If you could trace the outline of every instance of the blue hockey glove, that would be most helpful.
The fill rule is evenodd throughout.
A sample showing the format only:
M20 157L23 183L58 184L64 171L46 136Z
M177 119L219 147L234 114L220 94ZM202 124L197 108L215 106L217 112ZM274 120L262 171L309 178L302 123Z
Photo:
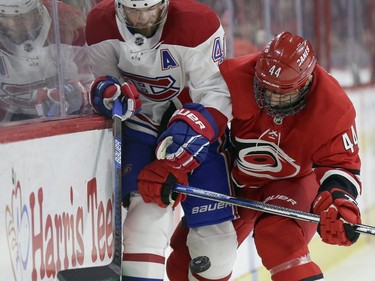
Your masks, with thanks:
M166 159L165 163L171 167L189 172L197 168L204 160L207 154L210 143L215 140L218 134L218 129L216 123L210 113L202 105L193 103L183 105L183 108L177 110L169 121L167 130L160 136L158 146L156 150L156 155L158 159Z
M97 112L102 114L112 119L112 110L113 104L116 99L120 99L122 106L122 119L125 120L129 118L135 114L140 110L141 106L141 102L138 91L135 86L131 83L126 82L120 86L120 82L114 77L110 76L102 76L95 79L91 86L90 92L91 94L91 101L94 108Z
M62 115L61 109L63 109L66 114L79 114L87 103L87 93L83 85L78 81L73 80L69 80L64 83L62 87L63 92L64 96L64 105L61 104L61 96L60 88L54 87L51 88L47 87L42 88L37 90L35 100L35 104L36 110L39 116L48 117L54 117Z

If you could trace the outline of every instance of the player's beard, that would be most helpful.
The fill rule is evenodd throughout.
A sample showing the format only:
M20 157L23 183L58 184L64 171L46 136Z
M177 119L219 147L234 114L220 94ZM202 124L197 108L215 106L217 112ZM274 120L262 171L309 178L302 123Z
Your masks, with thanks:
M37 30L36 30L21 34L16 32L8 31L7 31L4 33L7 38L13 43L17 45L21 45L23 42L28 41L33 41L38 37L40 30L41 29Z
M42 26L42 21L40 18L40 21L35 22L34 25L18 24L14 26L4 26L0 24L0 34L2 38L3 36L13 43L13 44L20 45L26 41L33 41L37 38L40 33Z
M138 33L148 38L153 36L157 30L159 26L159 24L155 25L152 25L148 27L140 28L132 28L136 34L137 33Z
M152 37L156 32L160 25L160 24L166 20L166 11L164 11L164 16L162 15L163 11L161 9L156 12L146 14L148 15L142 14L138 14L140 15L130 18L129 16L129 20L126 23L129 29L133 34L136 33L140 34L148 38Z

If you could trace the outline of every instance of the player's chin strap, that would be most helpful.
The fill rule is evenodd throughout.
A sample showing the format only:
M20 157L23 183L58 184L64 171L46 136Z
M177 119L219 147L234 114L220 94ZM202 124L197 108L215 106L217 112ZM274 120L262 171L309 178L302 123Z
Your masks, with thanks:
M320 223L320 216L315 214L293 209L288 208L265 203L263 202L245 199L244 198L234 197L198 188L190 186L185 186L180 184L176 184L173 188L174 192L185 194L187 195L210 200L218 202L246 208L267 213L278 215L295 219L316 223ZM353 227L354 231L358 233L371 235L375 236L375 227L370 226L361 224L354 224L350 226Z

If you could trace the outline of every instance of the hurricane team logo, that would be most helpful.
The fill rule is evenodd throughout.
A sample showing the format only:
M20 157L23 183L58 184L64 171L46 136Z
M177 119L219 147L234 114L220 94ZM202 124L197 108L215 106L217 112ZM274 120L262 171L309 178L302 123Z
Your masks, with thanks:
M297 165L293 159L284 152L274 143L257 139L245 139L235 138L235 143L237 155L237 168L243 173L255 177L274 179L287 178L297 175L300 170L300 166Z

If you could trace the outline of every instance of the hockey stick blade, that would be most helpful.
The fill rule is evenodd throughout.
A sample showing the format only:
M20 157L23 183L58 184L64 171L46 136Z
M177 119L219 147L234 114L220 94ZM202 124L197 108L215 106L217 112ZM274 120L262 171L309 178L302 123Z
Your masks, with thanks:
M75 281L90 280L101 281L116 281L120 280L119 275L119 268L116 268L116 265L112 264L98 267L83 268L69 269L58 272L57 276L59 281Z
M258 201L250 200L242 198L230 196L194 187L190 186L185 186L180 184L176 184L173 188L174 192L180 193L200 198L228 204L236 206L273 214L291 218L310 222L315 223L320 223L320 217L319 215L302 211L288 208L265 203ZM357 233L367 234L375 236L375 227L367 225L359 224L351 225Z
M63 281L122 281L122 275L121 265L122 261L122 194L121 190L122 186L121 182L122 158L121 154L122 140L122 119L121 115L122 111L122 106L119 100L115 100L113 107L113 125L114 147L114 185L113 194L114 198L113 207L113 230L114 252L112 261L107 265L85 268L78 268L62 270L57 275L58 280Z

